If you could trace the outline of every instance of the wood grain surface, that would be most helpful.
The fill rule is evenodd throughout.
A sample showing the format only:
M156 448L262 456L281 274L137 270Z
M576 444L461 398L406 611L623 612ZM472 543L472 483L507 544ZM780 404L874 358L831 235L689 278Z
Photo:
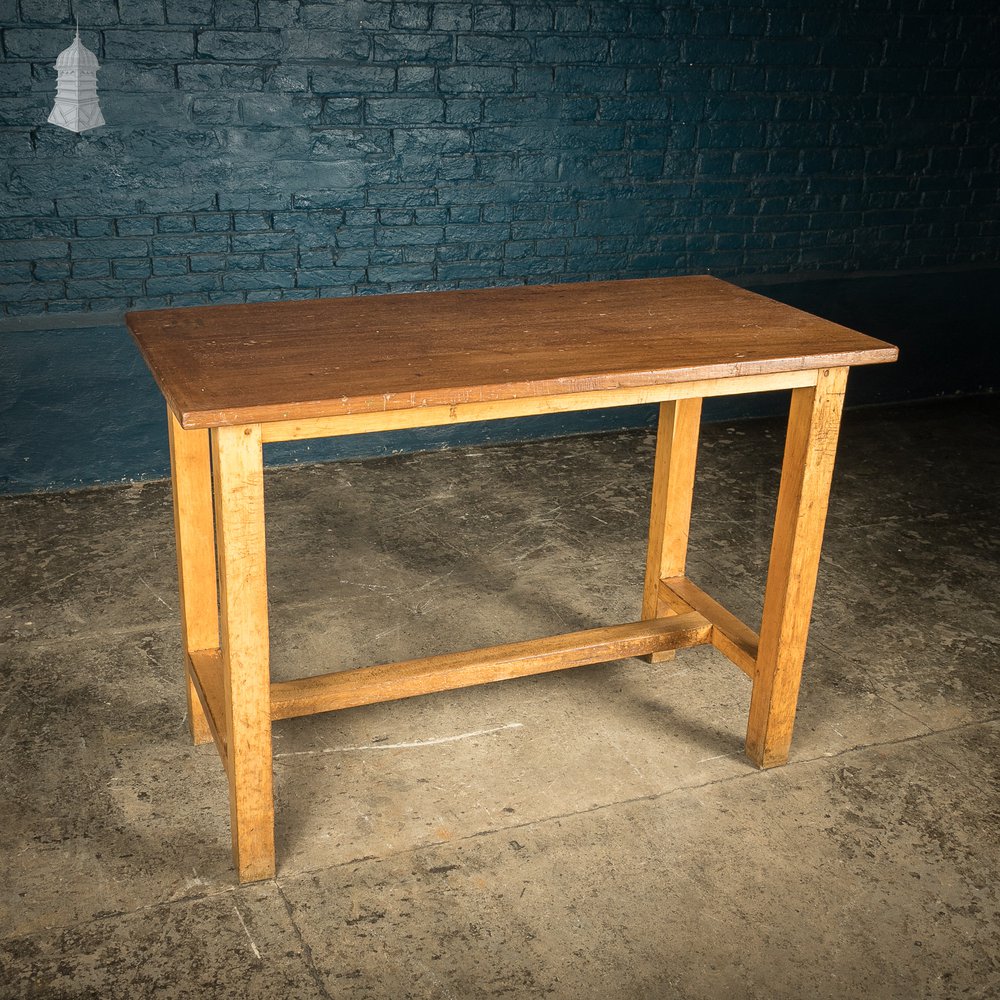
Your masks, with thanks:
M180 427L175 416L168 408L168 433L171 459L173 503L183 649L200 650L217 648L220 642L210 456L209 432L204 430L186 431ZM188 720L193 742L199 744L207 742L214 736L195 687L195 678L187 668Z
M782 765L787 759L792 735L818 569L848 371L835 369L822 373L815 387L793 389L767 576L757 658L755 664L746 745L747 755L761 768Z
M702 615L692 612L667 618L610 626L496 646L342 671L270 684L270 716L276 720L365 705L626 658L664 650L688 647L708 642L713 627Z
M736 376L893 361L898 353L893 346L710 277L680 277L171 309L128 313L126 323L182 428L220 426L523 398Z

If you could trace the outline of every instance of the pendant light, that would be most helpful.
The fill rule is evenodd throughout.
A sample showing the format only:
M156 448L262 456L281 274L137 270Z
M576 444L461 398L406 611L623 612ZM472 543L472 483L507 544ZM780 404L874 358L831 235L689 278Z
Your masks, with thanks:
M99 65L96 55L81 43L78 21L75 41L58 55L55 66L57 73L57 93L54 106L48 118L48 122L78 133L106 124L97 97L96 78Z

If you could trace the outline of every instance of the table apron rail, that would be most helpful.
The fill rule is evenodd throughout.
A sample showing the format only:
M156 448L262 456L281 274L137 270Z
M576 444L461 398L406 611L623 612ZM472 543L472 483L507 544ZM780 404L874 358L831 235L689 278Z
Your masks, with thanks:
M262 424L262 439L265 443L396 430L631 405L655 403L686 398L701 398L806 387L817 384L818 369L802 370L629 387L533 397L460 403L318 417L270 421Z

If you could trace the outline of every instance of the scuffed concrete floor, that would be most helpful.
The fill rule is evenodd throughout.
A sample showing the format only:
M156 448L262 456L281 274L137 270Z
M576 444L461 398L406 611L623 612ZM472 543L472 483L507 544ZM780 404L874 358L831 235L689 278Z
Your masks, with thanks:
M1000 699L998 531L1000 400L982 399L848 413L840 453L792 759L785 768L757 773L741 755L749 695L747 678L711 649L690 650L659 666L635 660L275 724L278 878L237 890L230 864L226 784L214 748L188 745L183 705L168 483L2 500L0 822L0 994L5 997L222 997L911 998L1000 996ZM635 619L640 596L653 439L639 432L270 472L266 486L274 674L280 678ZM767 421L704 428L689 575L755 625L759 616L783 429Z

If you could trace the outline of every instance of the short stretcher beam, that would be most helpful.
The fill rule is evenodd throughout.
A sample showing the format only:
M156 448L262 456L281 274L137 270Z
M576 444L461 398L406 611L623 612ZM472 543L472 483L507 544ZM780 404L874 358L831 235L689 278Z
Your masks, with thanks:
M220 649L194 650L187 655L188 673L201 704L201 709L207 722L209 730L225 766L228 772L228 760L225 715L225 701L222 657Z
M659 599L678 614L694 611L699 613L712 624L711 644L726 656L753 680L758 651L759 641L758 634L685 576L659 580Z
M681 615L588 630L515 643L343 671L271 684L271 718L277 720L394 700L458 688L709 643L712 626L701 613L691 612Z

